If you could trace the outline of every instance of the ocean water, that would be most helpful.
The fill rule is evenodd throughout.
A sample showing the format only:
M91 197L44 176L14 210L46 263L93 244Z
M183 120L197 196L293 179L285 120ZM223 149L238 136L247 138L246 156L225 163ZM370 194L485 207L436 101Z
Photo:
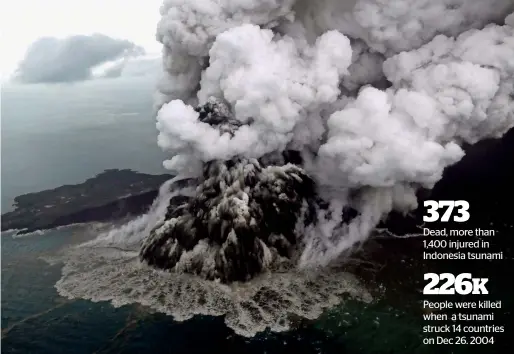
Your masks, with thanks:
M77 84L49 85L6 85L2 87L1 98L1 204L3 213L11 207L13 198L21 194L57 187L66 184L79 183L109 168L130 168L141 172L156 173L163 173L162 161L165 156L156 144L157 132L152 111L152 95L154 91L154 81L147 77L110 80L99 80Z

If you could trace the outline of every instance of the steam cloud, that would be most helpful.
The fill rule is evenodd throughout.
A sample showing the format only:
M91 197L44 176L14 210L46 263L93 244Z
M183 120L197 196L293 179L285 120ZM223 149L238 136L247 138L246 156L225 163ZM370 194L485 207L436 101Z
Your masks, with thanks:
M81 81L91 78L93 69L102 64L115 61L119 64L126 62L127 58L144 54L144 49L129 41L116 39L100 34L94 34L90 36L78 35L61 39L50 37L43 37L34 42L28 49L15 74L15 80L25 83L49 83Z
M375 228L392 210L407 212L417 207L416 190L431 187L442 177L443 169L463 158L462 145L491 137L500 137L514 125L514 15L513 0L315 0L223 0L215 1L165 0L156 36L163 45L163 67L165 71L156 101L158 145L171 155L164 165L179 176L163 186L150 213L67 254L63 277L56 286L63 296L112 301L114 305L138 302L182 320L197 314L225 315L225 322L239 334L250 336L267 328L278 331L288 329L292 325L291 314L315 319L323 309L342 301L339 295L348 294L369 302L370 295L355 278L337 266L342 257L356 245L366 240Z
M304 245L300 265L328 265L358 242L365 240L376 225L392 210L406 212L417 207L415 193L418 188L432 188L441 177L444 168L459 161L465 155L460 145L503 135L514 123L513 79L514 69L514 32L510 19L503 23L514 6L511 0L452 0L424 1L418 0L387 2L376 0L344 1L236 1L200 2L170 0L163 3L157 37L163 44L164 65L167 73L159 88L161 95L157 105L158 113L159 145L173 157L163 165L178 174L200 176L198 194L203 194L204 184L214 176L200 173L202 166L219 161L261 158L270 154L293 150L301 154L298 168L316 183L316 192L329 206L325 208L317 207L318 218L298 233L297 237ZM226 108L219 115L233 121L228 131L204 120L199 110L215 101ZM241 191L239 202L249 209L248 227L258 219L259 207L249 191L255 187L242 183L233 189ZM194 214L171 217L166 223L190 228L189 242L196 244ZM182 238L172 226L164 238L173 243ZM343 223L344 208L357 210L357 216ZM174 258L179 265L181 252L174 248L161 256ZM142 257L153 264L155 259L144 251ZM221 246L225 240L224 236L218 242L211 237L209 242ZM231 231L240 239L247 237L235 229Z

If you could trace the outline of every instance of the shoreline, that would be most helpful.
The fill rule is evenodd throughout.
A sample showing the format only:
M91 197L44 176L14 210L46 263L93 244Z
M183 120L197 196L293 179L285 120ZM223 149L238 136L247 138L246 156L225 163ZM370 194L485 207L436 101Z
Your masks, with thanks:
M64 185L53 189L21 195L15 198L15 209L2 214L1 227L1 232L14 232L18 235L42 231L68 225L95 222L104 222L122 219L129 216L136 216L145 213L157 195L161 185L174 176L165 174L161 175L151 175L128 170L109 169L91 178L80 184Z

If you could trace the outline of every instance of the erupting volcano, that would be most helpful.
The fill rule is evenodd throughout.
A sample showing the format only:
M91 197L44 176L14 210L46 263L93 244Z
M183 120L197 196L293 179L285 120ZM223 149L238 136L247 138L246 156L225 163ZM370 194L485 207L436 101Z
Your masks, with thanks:
M448 167L458 162L465 154L462 147L489 138L501 138L514 124L514 3L510 0L349 0L225 0L213 1L165 0L160 10L157 38L163 45L164 79L159 83L156 104L158 145L170 155L163 165L178 177L161 187L161 194L147 215L121 228L101 236L75 257L58 286L65 296L110 300L117 304L139 302L182 319L198 314L226 315L227 324L243 335L251 335L268 327L277 330L288 328L288 315L292 313L311 319L342 299L333 297L346 293L369 300L369 295L356 279L337 268L356 245L362 244L391 212L406 213L417 208L417 191L433 188ZM98 254L98 246L121 245L132 252L107 259ZM113 282L108 291L99 286L84 287L89 278ZM89 267L83 275L72 271L83 262L97 262L99 267ZM267 308L261 292L273 293L277 299ZM197 294L186 298L184 292Z

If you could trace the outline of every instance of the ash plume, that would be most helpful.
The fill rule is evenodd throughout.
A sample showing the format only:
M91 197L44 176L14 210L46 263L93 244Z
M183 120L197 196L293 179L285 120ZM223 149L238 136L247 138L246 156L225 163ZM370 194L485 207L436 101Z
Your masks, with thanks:
M415 193L418 188L432 188L441 177L444 168L459 161L465 155L460 145L491 137L500 137L514 125L513 80L514 56L513 27L503 21L514 6L512 1L500 0L483 1L441 0L429 2L418 0L387 2L376 0L342 1L220 1L205 7L192 1L164 1L157 36L164 46L163 55L166 76L160 87L161 99L156 102L160 146L172 156L163 165L176 173L201 177L196 196L167 221L146 240L141 257L153 265L157 260L148 254L158 254L160 235L167 234L169 245L160 250L162 257L168 257L165 268L178 263L185 243L195 245L201 237L203 250L224 246L216 232L198 232L197 223L207 225L223 223L217 213L197 212L198 205L218 205L228 189L234 195L240 193L237 203L224 201L230 230L236 222L244 224L243 231L232 233L237 240L243 240L264 207L253 196L260 183L246 179L260 178L253 171L262 165L250 161L286 151L296 151L300 157L295 173L314 182L313 193L329 207L309 202L315 217L295 214L295 223L310 219L300 231L288 225L288 232L296 232L294 237L278 234L294 245L302 244L300 265L328 265L369 235L375 226L392 210L406 212L417 207ZM262 268L266 251L248 235L248 241ZM213 102L220 102L215 118L205 119L200 112L212 108ZM219 251L206 251L211 263L222 269ZM235 177L237 169L241 183L233 188L223 175ZM343 211L349 208L358 211L352 219L343 221ZM268 239L276 230L258 230L260 240ZM283 200L277 192L267 203ZM228 280L216 272L205 276ZM242 203L249 211L245 218L241 216ZM209 194L213 183L217 184L216 194ZM298 201L291 198L291 207L294 211ZM284 170L289 165L273 165Z

